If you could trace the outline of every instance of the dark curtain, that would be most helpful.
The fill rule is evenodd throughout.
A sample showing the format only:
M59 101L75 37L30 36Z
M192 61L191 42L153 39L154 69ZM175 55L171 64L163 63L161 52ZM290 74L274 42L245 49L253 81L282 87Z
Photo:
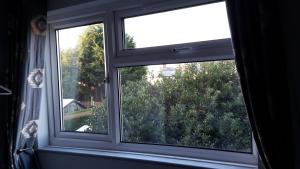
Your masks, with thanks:
M291 102L289 94L287 57L286 52L282 19L280 12L281 7L278 1L258 0L226 0L227 7L231 29L233 43L238 71L240 75L241 83L248 112L255 140L257 144L258 150L266 169L291 169L295 168L294 143L293 127L292 118L294 113L290 105Z
M0 85L7 87L10 86L7 72L10 72L8 53L7 44L8 37L7 36L7 14L4 12L8 4L4 3L3 2L0 6L0 19L3 26L0 27ZM2 92L6 92L0 90L0 169L7 169L8 167L8 141L6 131L6 124L8 117L9 107L10 102L11 104L11 96L5 95L1 95Z
M41 88L43 84L44 68L44 58L46 27L46 0L11 0L5 1L1 5L1 11L3 11L5 19L1 21L1 41L4 45L0 49L4 48L0 53L1 58L0 79L0 84L12 90L12 96L0 96L1 106L0 110L1 114L0 126L1 146L0 150L1 152L0 167L4 169L10 168L15 169L21 169L38 168L38 162L35 155L35 151L37 144L36 138L37 136L38 123L41 95Z

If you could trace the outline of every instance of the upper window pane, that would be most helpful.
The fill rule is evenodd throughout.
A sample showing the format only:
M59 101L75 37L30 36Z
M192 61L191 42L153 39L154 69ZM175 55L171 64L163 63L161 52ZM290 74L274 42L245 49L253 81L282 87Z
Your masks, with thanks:
M157 144L215 149L252 153L251 130L241 91L239 80L234 61L213 61L211 62L202 62L144 66L119 68L120 78L121 116L122 142Z
M212 40L219 39L230 38L230 34L225 3L224 2L210 4L192 7L170 11L146 15L127 18L124 19L125 38L125 49L150 47L176 44Z
M60 87L62 95L61 97L62 111L61 131L84 132L100 133L104 134L108 133L107 105L106 98L106 86L104 82L105 76L105 64L104 47L103 24L94 24L92 25L75 27L73 28L59 30L57 31L59 55L60 57L60 66L61 80Z

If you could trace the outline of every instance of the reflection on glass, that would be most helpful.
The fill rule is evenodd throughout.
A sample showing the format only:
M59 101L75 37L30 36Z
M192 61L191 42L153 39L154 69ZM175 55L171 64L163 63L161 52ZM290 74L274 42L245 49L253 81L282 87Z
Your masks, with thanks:
M120 80L121 116L122 137L121 138L122 142L139 143L171 145L214 149L249 153L252 151L251 136L251 131L240 86L239 80L234 61L214 61L210 62L201 62L176 64L141 66L119 68Z
M135 45L129 44L125 42L125 49L136 48L140 48L158 46L176 44L212 40L219 39L230 38L230 33L227 15L226 10L225 2L216 3L210 4L170 11L140 16L127 18L124 19L125 38L133 38L135 42Z
M92 25L75 27L73 28L58 30L57 32L58 38L60 62L61 80L61 88L62 98L61 102L63 111L62 118L62 130L65 131L82 132L101 133L105 134L108 133L107 104L105 95L106 89L103 81L105 77L105 69L103 41L103 24L94 24Z

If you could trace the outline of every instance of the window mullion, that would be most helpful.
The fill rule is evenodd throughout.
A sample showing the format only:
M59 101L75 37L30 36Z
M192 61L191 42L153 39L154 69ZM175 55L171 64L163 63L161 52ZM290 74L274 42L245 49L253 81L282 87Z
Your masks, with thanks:
M108 85L108 95L109 95L108 99L109 121L109 130L112 137L112 142L113 144L117 144L120 142L119 119L118 96L118 91L117 93L118 85L118 76L116 68L113 65L115 54L115 40L114 23L114 13L112 12L107 12L106 16L105 17L105 37L106 35L105 42L106 60L107 70L107 74L109 78Z

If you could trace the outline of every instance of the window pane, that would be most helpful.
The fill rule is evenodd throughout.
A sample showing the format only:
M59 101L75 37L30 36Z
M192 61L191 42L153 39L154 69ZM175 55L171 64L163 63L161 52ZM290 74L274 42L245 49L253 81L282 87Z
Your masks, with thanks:
M127 18L124 19L125 38L125 48L140 48L158 46L176 44L194 42L211 40L228 38L230 37L230 33L226 10L225 2L221 2L212 4L204 5L159 13Z
M94 24L92 25L75 27L73 28L58 30L57 33L59 47L60 59L61 83L62 98L61 102L63 111L62 118L62 130L65 131L81 132L104 133L108 133L107 105L106 98L106 86L104 82L105 74L105 60L103 44L104 43L103 30L103 24Z
M157 144L205 148L251 153L252 149L251 136L251 131L240 86L239 80L234 61L212 61L210 62L200 62L176 64L156 65L119 68L120 80L121 116L122 135L121 142Z

